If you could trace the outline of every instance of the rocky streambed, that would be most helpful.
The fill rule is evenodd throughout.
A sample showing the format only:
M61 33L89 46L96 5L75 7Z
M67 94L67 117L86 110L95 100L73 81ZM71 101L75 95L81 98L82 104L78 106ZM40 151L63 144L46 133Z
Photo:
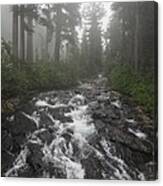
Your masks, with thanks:
M105 179L146 180L152 180L156 178L157 170L156 160L155 160L157 148L154 146L155 132L153 125L153 121L149 118L135 105L118 93L105 88L97 79L96 81L83 84L73 90L45 92L40 94L26 104L21 106L17 111L5 117L2 114L2 176L11 177L70 178Z

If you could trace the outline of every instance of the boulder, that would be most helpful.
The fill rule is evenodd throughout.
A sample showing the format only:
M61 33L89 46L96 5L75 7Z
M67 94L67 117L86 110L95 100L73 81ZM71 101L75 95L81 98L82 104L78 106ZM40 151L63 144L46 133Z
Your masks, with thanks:
M18 112L15 116L15 120L13 125L12 126L12 133L14 136L20 134L27 134L36 130L37 128L35 121L31 119L22 113L22 112Z
M56 137L52 132L47 129L47 130L42 131L36 135L41 139L41 141L44 143L50 144L52 140L56 138Z
M40 169L42 170L43 169L42 164L43 166L43 162L42 159L44 155L41 148L43 147L40 144L31 142L28 142L27 146L29 150L29 153L28 153L26 161L31 168L36 171L40 170Z

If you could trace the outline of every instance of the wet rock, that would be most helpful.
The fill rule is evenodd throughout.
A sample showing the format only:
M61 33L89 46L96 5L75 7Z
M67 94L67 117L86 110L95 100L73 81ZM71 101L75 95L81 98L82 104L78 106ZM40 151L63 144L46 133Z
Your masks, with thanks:
M50 144L52 140L56 138L55 134L54 134L49 130L46 130L42 131L36 135L42 140L43 144L44 143Z
M89 136L88 135L87 140L90 145L94 146L98 145L98 141L99 142L101 137L97 134L93 134Z
M19 153L21 149L21 145L26 141L26 135L24 134L19 134L13 137L13 144L12 151L11 152L15 154Z
M28 102L30 103L27 103L20 107L19 110L24 112L25 113L29 114L27 115L32 115L32 114L35 110L36 109L33 103L32 102Z
M4 150L8 151L12 149L13 145L13 139L11 135L11 134L6 131L3 131L1 138L2 142L1 141L2 150Z
M77 94L81 94L82 91L77 89L73 91L75 92L73 93Z
M91 153L87 159L83 159L81 162L83 167L85 170L85 174L84 178L87 179L103 179L102 172L103 168L100 160L98 160L96 156L92 153Z
M64 123L69 122L73 122L72 118L69 116L65 116L64 114L68 112L71 112L71 108L73 107L59 107L61 108L49 109L50 114L52 115L55 120L60 120L60 122Z
M95 125L95 126L98 131L102 129L105 129L105 127L107 124L98 119L97 120L96 119L94 123Z
M43 156L44 156L41 148L43 147L39 144L30 142L27 144L28 150L29 148L29 153L28 153L26 161L29 165L30 167L36 171L40 170L40 169L42 170L43 169L42 164L43 166L43 162L42 160Z
M94 119L98 119L107 117L107 113L103 110L101 109L99 109L95 111L92 116Z
M53 163L49 162L47 162L49 163L45 165L45 169L44 169L46 173L47 171L48 177L53 178L66 178L66 173L62 168L58 167L56 167Z
M10 153L6 151L3 151L2 149L1 154L1 172L2 176L5 176L5 172L11 167L13 162L15 158L15 156Z
M26 166L21 169L18 170L18 173L19 177L26 178L37 178L42 177L42 172L44 172L40 169L36 169L38 170L33 169L30 165L27 164Z
M29 134L27 133L32 132L37 129L37 127L35 121L25 116L23 113L20 112L16 114L15 117L15 121L13 125L12 126L12 132L14 135L21 134Z
M40 127L44 127L53 126L55 124L51 117L44 111L42 111L40 115Z
M109 125L107 125L107 132L106 137L112 141L121 143L129 147L130 148L140 152L149 153L149 154L152 153L153 148L152 148L151 144L145 141L140 139L129 133L124 132L123 130L115 127L113 127Z
M62 137L64 137L67 143L69 143L72 137L72 134L68 132L64 132L62 135Z

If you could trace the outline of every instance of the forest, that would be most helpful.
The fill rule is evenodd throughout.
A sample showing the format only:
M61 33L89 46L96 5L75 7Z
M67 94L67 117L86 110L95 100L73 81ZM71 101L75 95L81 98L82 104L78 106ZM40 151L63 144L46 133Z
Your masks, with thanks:
M42 4L10 5L10 12L12 15L12 25L11 29L12 37L11 41L1 35L1 70L2 130L2 175L7 176L74 178L125 179L153 179L157 177L157 159L153 154L157 153L152 144L155 142L148 143L146 138L152 140L156 134L152 132L158 127L153 123L157 116L157 11L157 3L151 1L147 2L107 2ZM86 136L91 151L85 156L85 151L80 153L80 157L76 155L74 150L73 158L70 158L71 164L71 171L66 173L68 164L62 161L56 162L61 166L53 167L54 159L47 167L47 159L43 164L42 153L53 146L41 147L45 149L39 153L37 148L30 142L36 138L27 136L26 132L29 130L29 134L37 129L33 128L33 123L42 127L37 128L46 128L46 133L43 134L41 140L50 140L50 136L54 133L53 129L45 126L44 119L48 125L57 118L62 123L74 121L79 122L69 110L73 109L82 112L83 101L86 97L91 114L95 127L91 125L85 126L85 119L81 118L79 120L84 123L80 130L80 134ZM128 161L124 156L130 159L129 164L130 172L122 162L118 161L119 167L115 167L112 174L112 168L106 168L107 164L93 156L92 160L88 157L91 153L96 154L95 152L101 148L105 151L105 147L110 144L116 146L116 150L123 148L116 153L121 155L116 157L124 159L124 163ZM45 29L45 34L38 36L44 41L39 45L40 51L34 43L38 25ZM59 134L67 141L72 143L69 136L72 131L68 131L66 126L67 133ZM28 170L25 171L21 150L23 154L23 158L27 156ZM108 160L114 167L116 159L110 154ZM60 106L54 100L54 93L62 101ZM71 94L77 96L69 100L68 107L64 105ZM99 138L99 136L106 136L105 140L101 139L100 144L94 144ZM97 139L92 138L92 131L98 130ZM89 170L90 166L94 166L94 172ZM79 166L75 158L81 161L81 165ZM129 126L136 121L139 125ZM74 127L73 130L78 132L79 128ZM63 151L64 157L70 157ZM70 147L65 145L68 153ZM60 112L64 112L64 116L60 116ZM38 155L32 159L33 153ZM140 165L137 169L133 168L138 164ZM12 122L15 123L15 128L12 127ZM105 123L115 123L108 126ZM28 147L28 154L26 151L25 145ZM120 127L116 124L123 122ZM80 87L89 86L81 90ZM55 154L57 158L62 155ZM143 168L141 163L146 163ZM15 168L11 168L11 165L15 165ZM37 120L38 114L41 119ZM33 147L37 153L32 151ZM136 157L132 159L133 153ZM150 163L153 158L155 162ZM52 148L59 148L59 145ZM36 106L36 112L33 111ZM22 143L25 144L22 149ZM32 103L28 104L31 99ZM45 110L41 110L42 106ZM89 132L89 136L85 135ZM108 151L107 155L112 151ZM76 171L79 171L78 176ZM109 139L111 143L107 142Z
M67 4L33 5L15 5L12 7L13 17L12 43L6 42L2 37L2 46L1 50L2 56L1 62L2 66L2 99L7 99L18 95L23 96L33 91L42 91L56 89L63 89L75 86L79 80L93 78L101 73L108 78L108 85L121 92L132 97L134 101L143 106L146 112L153 113L154 103L154 78L155 66L154 61L155 57L154 48L154 15L150 15L154 8L151 3L113 3L111 6L112 15L104 33L101 22L107 11L102 4L96 3L82 6L83 11L81 11L81 4ZM33 59L33 33L34 21L46 27L46 39L44 55L39 58ZM69 51L64 62L60 58L62 44L66 42ZM49 59L48 47L50 41L54 36L55 40L53 56ZM82 31L82 36L79 42L78 33L76 29L77 25ZM20 16L20 33L18 27L18 19ZM18 43L18 32L20 35L20 43ZM27 39L24 38L26 33Z

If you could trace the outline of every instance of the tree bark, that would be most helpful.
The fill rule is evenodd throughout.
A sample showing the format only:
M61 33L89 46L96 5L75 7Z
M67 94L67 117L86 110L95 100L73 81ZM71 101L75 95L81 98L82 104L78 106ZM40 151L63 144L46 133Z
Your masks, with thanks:
M134 68L137 73L138 71L138 67L139 57L138 53L139 49L138 51L139 36L139 9L138 4L136 1L136 6L135 21L135 29L134 42L135 40L134 49Z
M12 35L13 33L12 37L13 45L13 53L14 57L18 58L18 6L17 5L13 5L13 28L12 28L13 30Z
M28 16L28 23L29 29L27 33L27 60L30 62L34 61L33 60L33 29L32 31L33 25L33 20L32 16Z
M46 28L46 50L45 48L46 52L46 60L50 59L49 58L49 54L48 50L49 46L49 30L47 26Z
M61 38L61 16L62 14L60 5L57 5L57 9L56 14L57 12L56 25L56 32L55 45L54 54L55 62L57 62L57 64L60 60L60 52Z
M24 26L25 28L24 23L24 5L21 5L21 9L20 20L20 59L24 60L25 58L25 30Z

